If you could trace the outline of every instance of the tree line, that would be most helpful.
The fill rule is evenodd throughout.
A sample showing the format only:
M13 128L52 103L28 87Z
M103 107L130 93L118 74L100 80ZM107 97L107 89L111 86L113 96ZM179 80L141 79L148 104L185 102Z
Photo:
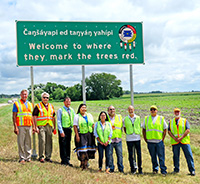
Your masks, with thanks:
M85 79L86 87L86 96L87 100L102 100L111 98L115 97L119 97L123 95L123 90L121 86L120 88L121 82L121 80L118 80L116 76L111 74L105 73L93 73L93 74ZM50 100L54 100L59 101L64 99L64 97L68 96L74 101L81 101L82 99L82 85L78 83L73 86L69 87L67 87L63 85L50 82L47 82L47 84L35 84L34 87L34 95L35 101L41 101L41 95L44 91L50 94ZM28 87L29 95L28 99L31 100L31 86Z

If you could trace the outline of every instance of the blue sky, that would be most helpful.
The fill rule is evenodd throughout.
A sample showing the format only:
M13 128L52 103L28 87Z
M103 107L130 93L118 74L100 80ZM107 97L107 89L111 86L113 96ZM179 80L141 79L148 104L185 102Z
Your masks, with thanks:
M158 90L169 92L200 90L200 18L200 1L196 0L192 0L188 1L184 0L165 0L161 1L155 0L148 0L144 1L138 0L101 0L97 1L87 0L56 0L56 4L54 0L34 0L30 1L20 0L13 1L1 0L0 13L0 94L4 93L8 94L19 93L22 89L27 88L30 84L30 67L16 67L16 37L15 20L35 20L58 21L117 21L132 22L143 21L143 25L145 60L145 65L133 65L133 71L134 91L139 92L146 92ZM34 67L34 83L38 84L41 83L45 84L49 81L68 86L72 86L81 82L81 66L49 66L47 67ZM122 82L123 89L130 90L129 75L129 65L99 65L97 66L86 66L86 77L94 73L106 72L116 75Z

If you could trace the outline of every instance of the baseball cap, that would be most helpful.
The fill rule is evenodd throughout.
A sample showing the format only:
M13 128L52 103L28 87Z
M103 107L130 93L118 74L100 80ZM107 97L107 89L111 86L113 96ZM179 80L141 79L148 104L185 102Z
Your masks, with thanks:
M149 108L151 109L155 109L158 110L157 106L153 105Z
M178 112L182 111L178 108L176 108L175 107L174 112L176 111L180 111Z

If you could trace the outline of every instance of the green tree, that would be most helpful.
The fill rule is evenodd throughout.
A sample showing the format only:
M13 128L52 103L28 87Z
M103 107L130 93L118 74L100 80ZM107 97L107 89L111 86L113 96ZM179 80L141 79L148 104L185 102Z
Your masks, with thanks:
M59 100L64 99L64 95L65 95L64 91L60 88L56 88L54 92L53 93L54 98L52 99L56 100Z
M78 84L75 85L71 87L68 87L66 90L66 96L69 96L70 97L72 101L77 101L82 100L82 85Z
M39 101L43 100L41 99L41 95L44 91L42 89L38 88L37 87L34 91L34 101ZM28 100L31 101L31 93L29 93Z
M44 91L50 94L48 95L51 95L51 98L55 99L54 93L55 94L54 92L58 87L56 83L47 82L47 84L45 86Z
M88 78L86 78L86 85L87 99L95 100L99 100L108 99L114 97L119 97L123 95L123 91L121 87L118 86L121 85L121 80L117 80L116 76L111 74L103 73L95 73L97 74L93 74Z

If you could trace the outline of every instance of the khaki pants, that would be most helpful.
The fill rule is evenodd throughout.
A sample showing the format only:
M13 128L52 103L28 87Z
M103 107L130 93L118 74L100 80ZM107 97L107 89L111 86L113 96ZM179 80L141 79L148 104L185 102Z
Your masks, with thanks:
M44 152L45 154L46 159L50 159L51 158L52 150L52 127L48 124L45 126L38 126L39 130L38 139L39 143L38 147L39 145L39 159L44 158Z
M27 160L31 158L31 141L32 127L30 126L18 126L19 132L19 134L17 136L18 149L20 161L23 160Z

